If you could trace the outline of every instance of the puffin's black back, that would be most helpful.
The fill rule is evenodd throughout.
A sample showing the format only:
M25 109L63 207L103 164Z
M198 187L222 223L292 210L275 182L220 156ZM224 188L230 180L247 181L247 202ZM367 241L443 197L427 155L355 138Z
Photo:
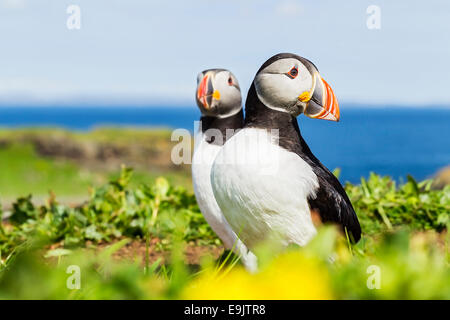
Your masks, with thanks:
M350 239L355 243L359 241L361 237L361 228L356 214L349 198L339 181L313 154L301 135L297 121L295 121L296 129L300 138L300 150L295 152L312 167L314 172L317 176L319 181L319 188L316 192L316 197L308 199L310 208L318 211L323 222L333 222L340 223L342 227L347 229Z
M324 223L329 222L340 224L344 230L346 229L352 242L358 242L361 237L361 228L357 216L349 199L345 191L339 181L313 154L301 135L297 120L296 118L287 113L276 111L265 106L258 98L254 84L252 84L247 97L246 106L246 114L244 128L248 127L279 130L279 146L291 152L295 153L311 166L318 179L319 185L315 198L308 198L310 208L319 212L321 219Z

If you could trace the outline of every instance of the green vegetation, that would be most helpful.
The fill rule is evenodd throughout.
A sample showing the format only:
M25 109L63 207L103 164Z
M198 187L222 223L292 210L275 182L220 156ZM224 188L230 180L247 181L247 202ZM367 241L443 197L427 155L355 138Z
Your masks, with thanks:
M275 259L262 259L261 273L251 276L232 262L226 265L211 262L202 264L201 271L188 269L184 261L182 248L193 242L197 245L218 244L218 240L204 220L196 204L193 194L182 187L174 187L165 178L159 178L151 185L145 184L135 187L131 182L131 170L124 167L119 176L104 186L91 189L89 200L75 208L60 204L52 195L43 206L36 207L28 197L18 199L14 204L9 222L2 223L0 230L0 298L252 298L395 298L424 299L431 298L450 299L450 277L447 228L450 210L450 185L441 190L432 190L430 181L419 183L410 178L407 183L397 188L391 179L373 174L359 186L347 184L346 188L363 225L364 237L356 246L349 246L345 238L337 234L333 228L323 228L319 236L305 248L290 248L289 252ZM166 263L149 261L148 254L129 261L116 262L111 255L131 239L141 239L148 244L152 239L159 239L157 250L170 251L171 258ZM70 290L66 288L67 266L76 264L84 271L81 290ZM371 290L367 284L371 264L381 270L381 288ZM96 254L91 244L118 241L100 254ZM295 282L305 291L289 292L288 286ZM267 256L267 249L261 247L261 257ZM215 286L223 289L219 292L211 289ZM91 249L82 249L88 244ZM235 287L240 287L238 296ZM321 273L314 272L318 267Z
M50 189L57 190L59 194L66 195L85 195L87 189L90 184L98 179L101 183L102 176L97 177L88 172L84 172L72 163L60 162L50 159L46 159L38 156L31 145L12 145L7 148L0 149L0 194L4 197L11 197L15 195L26 195L31 193L39 195L43 195L48 193ZM67 183L71 181L75 183Z
M171 164L170 157L171 142L169 130L121 129L101 128L88 132L71 132L59 129L39 129L0 130L0 199L7 202L12 202L17 196L27 196L32 193L35 199L41 200L51 191L67 202L75 202L82 201L87 195L88 186L100 186L115 178L122 164L132 165L136 168L132 185L137 186L142 183L152 184L157 177L163 175L172 183L191 189L189 167L174 168Z
M182 187L172 187L165 178L158 178L152 186L143 184L134 189L130 187L131 169L124 168L118 178L99 188L92 188L89 200L83 204L74 208L59 204L54 197L50 197L43 206L37 207L32 203L31 196L19 198L13 205L12 212L9 218L10 225L0 229L0 251L4 256L10 253L28 239L37 239L41 242L49 244L59 243L66 248L83 245L86 240L97 241L109 241L123 237L144 237L150 234L154 237L165 238L163 243L170 243L171 238L178 237L186 241L198 241L204 243L217 243L216 237L205 221L196 204L195 197Z
M171 131L167 129L151 129L153 130L134 128L115 128L103 127L97 128L91 131L83 132L68 131L60 128L40 128L6 129L0 128L0 136L3 141L19 141L28 140L32 138L35 140L52 138L53 139L67 139L67 141L92 143L99 142L109 143L113 141L123 146L128 145L131 141L142 144L152 145L156 148L163 147L170 142Z
M447 229L450 224L450 185L439 189L430 179L419 183L410 176L405 184L397 185L392 179L372 174L359 185L346 184L345 188L356 210L363 229L363 239L353 247L335 228L326 226L320 229L318 236L305 248L291 247L275 258L269 243L256 250L262 268L252 276L244 270L234 255L222 252L220 242L201 215L191 188L189 167L175 168L170 163L170 134L168 130L153 131L133 129L98 129L84 134L55 129L0 130L0 198L6 206L0 206L0 216L9 217L0 223L0 298L41 299L172 299L176 298L203 299L390 299L450 299L450 260ZM69 265L81 269L81 286L78 291L67 287ZM119 170L121 164L134 167L134 171L124 166ZM376 272L381 276L377 284Z
M361 178L361 185L356 185L346 184L346 190L350 197L361 222L363 230L367 233L372 234L388 229L389 230L397 226L404 226L414 230L433 230L442 231L450 222L450 184L442 189L432 189L433 181L427 180L420 183L416 182L413 177L408 176L408 182L398 188L396 184L390 177L381 177L372 173L368 180Z

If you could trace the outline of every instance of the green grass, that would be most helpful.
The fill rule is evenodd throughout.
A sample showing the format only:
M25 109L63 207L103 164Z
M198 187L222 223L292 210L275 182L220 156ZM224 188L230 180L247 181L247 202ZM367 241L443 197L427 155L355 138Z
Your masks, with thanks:
M67 162L60 162L53 160L45 159L37 156L31 145L20 145L16 144L8 147L0 149L0 195L4 197L21 196L32 194L42 195L47 194L51 190L57 190L59 195L86 195L86 191L89 185L98 179L101 184L102 181L96 176L86 171L81 170L76 166Z
M14 203L9 223L2 223L0 230L0 298L164 298L199 297L203 291L210 292L206 298L216 296L209 286L212 280L203 276L211 273L211 264L203 265L200 272L189 269L184 265L180 248L194 241L198 245L220 243L200 213L193 194L182 187L172 185L164 178L157 178L154 183L135 186L132 182L132 170L124 168L118 177L101 187L93 188L87 201L82 206L70 207L59 203L51 196L43 206L35 206L30 197L20 198ZM302 271L304 259L322 266L328 277L315 279L312 273L310 278L316 281L325 281L323 298L368 298L449 299L450 294L448 284L450 280L447 227L450 209L450 186L440 190L429 189L429 181L418 183L411 178L406 184L398 187L388 178L372 174L368 180L363 180L361 185L345 185L363 226L363 239L353 247L332 229L324 228L313 242L304 249L293 248L299 255L300 262L273 270L274 261L270 249L262 248L259 254L262 267L261 276L273 298L284 297L286 288L272 289L285 282L299 281L306 286L307 279L283 279L296 274L289 271L293 268L299 268L298 273L313 271ZM90 251L80 251L87 241L95 243L135 239L148 240L154 238L162 239L159 249L172 251L172 260L163 265L159 261L152 265L147 261L144 268L138 261L146 257L137 257L132 261L113 262L111 255L123 242L117 244L103 254L97 255ZM237 267L224 268L216 263L213 274L218 275L224 294L248 280L244 297L259 297L261 292L259 276L243 275ZM81 292L66 289L66 267L72 264L80 265L89 281L84 283ZM383 271L383 291L367 288L367 268L374 264ZM329 263L329 257L334 257L335 263Z
M34 206L31 196L18 198L13 204L12 213L9 220L13 224L7 228L0 229L0 250L3 256L7 256L28 239L33 239L37 238L49 244L60 242L62 246L69 248L82 245L88 240L99 241L110 241L124 237L138 237L142 238L150 232L153 237L165 238L166 242L178 237L186 241L200 241L204 243L217 243L217 239L205 221L196 204L195 197L184 188L171 186L165 178L158 178L152 185L142 184L138 187L133 187L131 180L132 170L124 168L118 177L102 187L92 188L87 202L75 208L58 203L56 199L51 196L43 206Z
M360 185L347 184L345 188L353 204L362 224L362 228L366 233L373 234L381 232L385 230L391 230L397 226L404 226L414 230L432 230L443 231L450 222L450 184L442 189L432 189L433 181L427 180L420 182L415 181L413 177L409 176L406 183L399 186L389 177L384 177L371 173L368 180L362 178Z
M87 195L87 191L90 186L99 186L116 177L120 168L114 171L84 169L70 160L57 160L38 156L35 151L32 145L16 143L6 147L0 148L0 199L10 199L31 194L38 198L46 197L51 191L60 197L67 197L75 199L85 198ZM137 186L142 183L153 183L159 175L164 175L172 183L185 186L189 189L191 184L189 175L185 172L169 172L162 170L155 170L151 171L137 170L132 183L133 186Z
M100 127L90 131L84 132L69 131L58 128L46 128L38 127L36 128L30 127L28 128L13 129L7 128L0 128L0 138L7 140L20 140L26 137L50 137L48 136L64 137L81 142L91 141L104 142L110 142L112 141L120 143L127 144L131 141L146 144L154 144L155 142L161 144L167 143L170 141L171 131L167 129L142 129L130 127L112 128L114 127Z
M181 258L179 246L173 249L171 262L164 264L158 261L143 268L139 257L126 261L113 261L112 254L125 244L126 240L117 243L99 253L83 250L41 250L42 243L36 242L21 248L6 262L7 266L0 271L0 299L190 299L256 299L260 298L271 299L287 298L292 299L446 299L450 299L450 279L449 258L436 245L437 235L429 232L425 238L405 231L383 234L380 239L372 244L370 252L351 253L342 238L332 229L323 228L312 242L304 248L290 248L288 252L274 258L273 255L261 264L261 271L254 275L250 275L237 266L222 267L218 262L203 263L199 271L190 270ZM80 286L77 290L67 285L72 275L71 271L74 266L80 270ZM377 271L379 276L371 280ZM335 262L330 262L331 255ZM272 254L267 250L266 255Z
M417 182L411 177L401 186L390 178L372 174L358 185L346 184L345 188L355 208L363 228L363 239L353 247L332 228L323 227L316 238L305 248L289 247L286 260L274 258L273 247L263 247L258 250L261 266L261 272L253 276L243 272L239 264L234 266L235 256L230 263L208 259L197 268L187 267L183 258L183 248L189 244L220 246L219 240L202 217L191 189L189 173L185 171L116 169L110 170L93 169L71 160L60 160L39 156L26 137L57 135L82 143L93 141L126 145L133 141L156 148L168 148L168 131L99 129L88 133L73 133L61 130L26 129L13 132L0 130L0 140L14 141L0 148L0 200L11 200L11 217L0 224L0 298L39 299L162 299L185 298L234 298L238 287L242 298L273 298L294 297L357 299L385 299L392 298L421 299L450 299L450 260L447 229L450 223L450 186L435 190L431 180ZM155 250L169 252L170 259L151 263L147 254L118 262L112 258L113 253L130 241L148 242L158 238ZM73 264L82 270L81 290L67 289L67 268ZM381 289L371 289L367 286L369 266L377 266L381 271ZM99 253L96 248L99 243L113 245ZM292 295L287 295L293 283L300 289ZM318 287L324 289L313 294Z
M81 245L87 240L108 241L124 236L131 237L143 237L149 233L160 238L169 238L177 237L185 241L200 240L211 244L217 239L200 213L194 195L183 187L171 185L167 179L161 177L156 179L154 183L136 185L132 178L133 170L124 167L118 176L103 186L90 188L88 200L78 206L73 207L59 203L53 194L42 206L35 206L31 196L21 197L14 202L10 219L12 227L0 234L0 248L3 254L8 255L26 239L38 237L49 243L61 242L62 246L69 247ZM422 231L431 230L441 232L449 225L450 207L450 185L440 191L429 188L430 182L426 181L419 184L410 177L407 183L397 188L391 179L372 174L367 181L363 179L361 185L346 184L346 189L358 215L364 234L368 236L390 231L399 227Z

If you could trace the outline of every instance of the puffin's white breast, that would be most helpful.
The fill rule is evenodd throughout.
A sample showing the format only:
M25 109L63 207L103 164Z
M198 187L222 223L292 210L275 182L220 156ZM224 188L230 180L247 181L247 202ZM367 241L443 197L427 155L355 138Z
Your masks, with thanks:
M223 146L220 146L207 143L202 133L200 132L195 136L196 142L192 163L192 176L194 191L200 210L211 227L223 242L227 249L232 249L240 256L242 261L248 270L255 271L257 266L256 257L247 248L237 236L222 213L217 203L212 189L211 180L211 170L214 160Z
M318 180L311 167L296 154L288 151L278 146L276 134L269 134L263 129L246 128L234 135L221 149L212 167L211 180L214 194L220 208L233 229L245 244L250 248L259 241L274 236L281 240L282 244L296 243L304 246L317 232L312 222L307 197L314 194L318 186Z
M221 148L221 146L210 144L206 142L201 131L195 136L196 142L192 162L192 175L194 191L199 207L206 219L216 233L220 233L228 224L222 214L213 194L210 177L211 169L213 162Z

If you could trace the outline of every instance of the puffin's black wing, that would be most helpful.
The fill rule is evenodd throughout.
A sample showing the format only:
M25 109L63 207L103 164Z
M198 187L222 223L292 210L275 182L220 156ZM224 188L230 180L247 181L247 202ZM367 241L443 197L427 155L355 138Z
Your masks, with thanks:
M317 210L323 223L330 222L339 224L347 231L351 241L355 243L359 241L361 237L361 228L357 216L349 199L344 189L337 178L315 157L301 135L297 123L297 128L301 143L301 151L297 154L310 165L318 178L319 188L316 192L316 198L310 197L308 200L311 210Z
M355 243L359 241L361 237L361 228L357 216L345 191L337 179L328 169L317 167L313 169L318 178L319 184L319 189L317 190L315 198L309 197L308 201L311 209L317 210L321 218L324 223L329 222L339 223L345 230L346 228L351 241Z

